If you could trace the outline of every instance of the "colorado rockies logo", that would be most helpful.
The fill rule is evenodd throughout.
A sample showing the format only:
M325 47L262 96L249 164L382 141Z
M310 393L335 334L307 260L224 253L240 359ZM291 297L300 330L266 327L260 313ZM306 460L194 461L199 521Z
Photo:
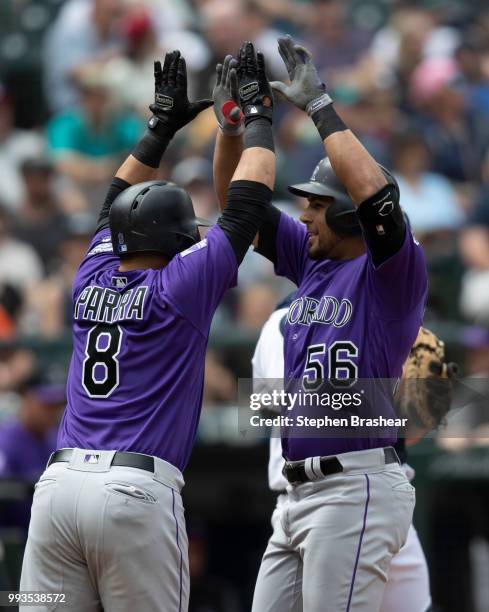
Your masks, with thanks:
M239 94L242 100L247 100L251 98L257 94L259 90L258 83L259 82L251 82L241 87L239 91Z
M165 110L168 110L173 108L174 102L173 98L169 96L160 93L156 93L155 98L155 104L161 108Z

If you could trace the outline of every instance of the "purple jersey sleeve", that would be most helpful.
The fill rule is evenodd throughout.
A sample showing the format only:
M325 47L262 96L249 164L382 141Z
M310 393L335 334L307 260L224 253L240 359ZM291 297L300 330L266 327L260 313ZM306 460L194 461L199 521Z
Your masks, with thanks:
M91 242L86 255L78 269L73 284L73 297L74 301L81 290L87 286L94 275L111 267L117 268L119 265L119 257L113 253L111 238L109 229L103 229L95 234Z
M392 320L401 318L407 313L411 311L426 299L427 289L427 271L423 250L413 236L408 226L407 228L403 244L397 253L392 256L380 265L376 267L373 262L370 253L368 253L368 285L372 296L373 306L380 318Z
M204 334L208 332L213 315L225 291L230 288L236 286L238 266L235 254L229 241L220 226L216 225L209 230L205 239L174 257L162 273L162 290L172 302L177 309Z
M297 285L299 285L305 273L307 263L313 261L308 258L308 233L305 225L282 212L280 216L279 224L276 237L276 249L277 253L275 269L276 274L286 277Z

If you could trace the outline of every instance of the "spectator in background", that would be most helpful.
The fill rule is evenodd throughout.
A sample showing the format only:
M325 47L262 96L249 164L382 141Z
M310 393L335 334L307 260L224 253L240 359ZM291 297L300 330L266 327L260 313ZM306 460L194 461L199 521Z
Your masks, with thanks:
M71 294L73 278L79 265L86 253L96 226L93 216L86 214L79 214L66 218L60 243L58 249L57 266L45 280L31 289L27 296L26 313L26 331L45 338L56 338L69 330L71 325L73 307Z
M456 51L455 57L460 75L461 81L467 91L467 101L468 109L483 113L489 119L489 68L486 64L485 56L489 55L489 42L481 37L476 31L471 30L461 42Z
M18 320L22 312L23 304L23 296L20 291L8 283L0 284L0 342L9 342L15 339L18 331Z
M468 269L465 274L461 294L461 309L464 315L472 322L482 325L489 326L489 153L488 153L483 173L485 180L477 200L465 227L460 235L459 246L463 260Z
M145 118L148 114L148 106L154 102L154 88L153 81L154 59L164 56L164 52L159 46L150 12L142 6L137 6L134 10L127 12L121 24L121 32L124 42L124 52L105 63L102 68L105 76L105 80L111 91L114 103L124 108L131 108L138 111Z
M22 162L25 158L42 153L44 142L40 135L32 131L16 129L14 123L14 110L7 91L0 82L0 165L1 171L0 198L9 208L14 210L19 206L24 194L22 178L19 169Z
M0 426L0 479L7 479L25 482L32 485L36 482L45 468L50 455L56 448L57 427L65 401L65 393L64 386L47 384L37 376L23 383L20 387L20 404L17 418ZM2 507L2 521L26 529L29 525L31 498L21 501L12 501L8 509L4 500Z
M278 299L277 292L269 284L261 283L256 283L248 286L241 291L239 298L237 313L237 323L243 330L257 334L275 309Z
M459 35L456 29L439 22L436 16L436 11L432 11L425 7L407 5L396 10L392 11L388 24L375 34L371 50L373 56L378 64L382 69L384 83L396 83L400 86L401 90L406 87L416 66L427 58L451 58L459 40Z
M284 78L286 74L277 49L277 37L281 34L273 28L268 14L254 0L228 0L224 2L220 0L207 0L202 6L202 24L204 37L210 48L210 56L207 68L199 73L199 79L198 86L201 93L207 95L214 84L215 70L215 65L223 60L224 56L229 53L235 55L239 47L240 41L249 40L264 53L267 59L267 68L270 77Z
M415 130L411 129L396 135L393 141L393 152L394 168L402 196L402 206L409 218L412 229L424 244L424 238L427 244L434 234L449 233L453 235L460 227L464 218L458 204L456 194L450 182L444 177L430 171L431 163L430 154L423 139Z
M23 178L25 195L20 208L17 213L13 226L13 233L16 238L33 246L43 263L45 272L52 266L64 231L65 215L61 212L57 196L54 190L54 168L51 162L46 158L32 158L26 160L21 167L21 173Z
M45 383L36 375L19 386L20 402L18 418L9 423L4 424L0 429L0 478L6 478L27 480L33 483L38 479L44 469L50 454L56 447L57 426L65 401L65 391L64 386Z
M72 179L82 190L91 204L98 207L105 194L107 184L123 157L127 155L135 144L142 128L141 119L132 113L117 111L111 108L110 93L102 74L93 66L85 72L79 75L79 85L81 96L80 105L57 115L50 121L47 127L48 144L57 169L61 173Z
M10 343L16 340L18 333L18 324L24 304L24 299L20 291L8 284L0 284L0 393L8 393L16 390L18 386L30 377L34 371L35 363L33 354L28 350L20 346Z
M171 175L171 180L185 189L192 199L196 215L209 220L216 221L219 215L219 211L216 204L216 197L213 185L212 170L212 163L208 160L204 158L194 157L188 157L180 162L175 166Z
M34 249L28 244L14 238L11 234L10 227L11 222L10 214L4 206L0 205L0 284L8 284L15 288L23 295L26 290L40 281L43 275L43 269L42 262Z
M433 169L454 181L480 181L480 170L483 157L489 145L489 123L483 113L474 109L468 110L467 92L458 79L457 67L454 60L440 59L428 59L419 64L413 73L410 85L410 97L413 104L420 112L423 123L421 127L433 157Z
M306 42L306 46L318 60L318 67L326 82L330 82L336 72L343 68L351 66L359 60L363 52L367 50L370 42L370 36L368 32L352 26L348 22L348 12L349 4L339 0L316 0L312 5L311 28L303 33Z
M236 380L231 371L227 369L219 355L213 349L208 349L206 353L205 364L205 369L203 399L204 406L211 406L219 404L228 404L234 400L236 396Z
M123 14L124 0L69 0L63 6L55 22L46 36L43 56L46 99L51 110L59 112L78 104L79 92L74 84L73 77L81 65L96 58L106 58L119 52L121 47L121 43L118 31L120 18Z

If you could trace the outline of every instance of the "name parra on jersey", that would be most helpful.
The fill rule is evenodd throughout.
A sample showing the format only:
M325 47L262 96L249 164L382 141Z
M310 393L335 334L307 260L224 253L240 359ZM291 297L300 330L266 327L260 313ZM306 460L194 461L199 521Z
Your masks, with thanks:
M309 326L313 324L333 325L338 328L347 324L351 319L353 311L353 306L350 300L346 298L339 299L333 296L323 296L320 300L307 296L302 296L293 301L289 308L287 319L288 323L292 325L296 324Z
M148 286L140 286L133 289L129 288L122 292L107 288L96 286L88 286L81 293L76 302L74 313L75 320L85 320L103 323L115 323L124 320L142 320L144 316L144 311L145 301L148 289Z

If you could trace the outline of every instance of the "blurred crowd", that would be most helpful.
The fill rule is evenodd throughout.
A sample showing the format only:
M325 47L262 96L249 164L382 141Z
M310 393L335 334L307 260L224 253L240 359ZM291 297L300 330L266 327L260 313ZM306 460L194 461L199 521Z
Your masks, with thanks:
M143 130L153 92L153 60L178 47L187 60L191 97L210 97L216 65L227 53L235 53L242 40L251 40L265 53L270 78L287 78L276 44L277 35L291 33L312 52L339 113L379 162L393 170L401 186L401 201L416 235L425 248L431 278L426 320L447 330L462 329L457 339L466 351L465 375L488 376L489 372L489 11L486 3L449 0L161 0L1 0L0 13L0 409L0 476L35 479L45 463L61 401L57 384L62 382L63 369L50 368L50 359L37 360L28 343L44 341L52 344L69 337L71 318L71 281L94 230L97 214L114 171L131 150ZM244 339L251 345L277 302L291 291L291 284L275 277L270 263L257 254L248 256L239 274L239 287L228 293L213 323L213 337ZM216 124L211 108L175 138L164 158L160 175L188 189L198 216L216 220L218 212L212 181L212 157ZM300 215L302 202L288 194L287 184L307 179L324 152L314 126L305 114L278 101L274 123L279 166L274 202L292 215ZM249 375L248 359L244 365L235 353L215 348L208 353L204 399L206 405L227 404L236 398L236 375ZM15 438L34 450L26 465L16 465L11 442Z
M70 282L94 228L94 222L112 174L136 142L144 126L153 89L153 60L178 47L188 60L191 96L210 96L216 63L247 38L266 53L270 77L287 77L276 47L276 36L289 31L312 52L340 113L380 163L393 169L401 186L402 202L415 233L425 246L432 275L428 317L489 327L489 11L480 3L378 0L363 2L330 0L25 0L5 0L0 11L2 34L0 80L0 341L33 337L54 340L70 332ZM218 213L212 182L212 154L216 123L211 109L176 138L162 163L161 174L189 190L199 216L215 219ZM275 305L292 287L274 276L271 265L258 255L247 258L241 271L239 288L228 295L215 320L215 333L225 333L231 329L255 336ZM279 166L275 202L297 216L302 204L287 193L287 183L306 179L324 150L307 115L285 104L278 104L275 126ZM219 353L209 356L207 401L228 401L235 391ZM0 389L15 385L23 374L2 376L0 366Z

